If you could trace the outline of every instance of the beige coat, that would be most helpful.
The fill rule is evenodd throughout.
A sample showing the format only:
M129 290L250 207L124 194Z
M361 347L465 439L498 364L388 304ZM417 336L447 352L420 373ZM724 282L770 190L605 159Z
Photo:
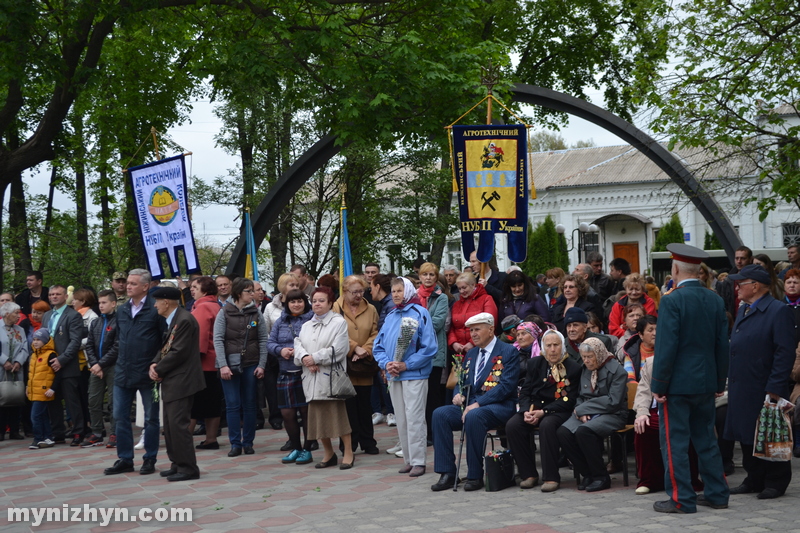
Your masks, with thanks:
M362 299L355 316L350 312L350 307L346 305L342 296L334 303L333 311L342 314L346 320L348 328L349 343L348 360L352 359L355 347L360 346L366 350L369 359L373 357L373 345L378 333L378 314L374 306ZM373 382L373 377L357 377L350 375L351 380L354 386L370 386Z

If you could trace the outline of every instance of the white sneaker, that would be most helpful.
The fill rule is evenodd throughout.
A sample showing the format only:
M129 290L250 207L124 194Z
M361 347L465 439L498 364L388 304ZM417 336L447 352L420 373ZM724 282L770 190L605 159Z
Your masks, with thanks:
M396 452L395 451L395 456L399 458L403 458L404 456L403 451L402 449Z
M398 442L396 445L386 450L387 455L388 454L394 454L397 452L402 450L402 445Z
M650 492L650 488L645 486L640 486L642 487L638 487L635 491L635 494L640 495L648 494Z
M134 447L135 450L139 450L144 449L144 441L145 435L144 431L143 431L140 438L138 442Z
M43 441L38 442L38 447L41 448L47 448L52 447L56 444L50 439L48 438Z
M396 426L396 419L395 414L391 413L390 413L386 415L387 423L387 425L391 427Z
M385 419L384 415L381 412L377 412L372 415L372 424L375 425L381 424Z

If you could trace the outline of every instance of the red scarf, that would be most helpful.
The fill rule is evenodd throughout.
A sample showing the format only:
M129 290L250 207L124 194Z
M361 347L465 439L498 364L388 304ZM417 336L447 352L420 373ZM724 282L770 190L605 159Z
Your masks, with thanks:
M437 289L435 284L429 288L428 288L423 285L421 285L417 291L417 295L423 307L428 308L428 299L432 293Z

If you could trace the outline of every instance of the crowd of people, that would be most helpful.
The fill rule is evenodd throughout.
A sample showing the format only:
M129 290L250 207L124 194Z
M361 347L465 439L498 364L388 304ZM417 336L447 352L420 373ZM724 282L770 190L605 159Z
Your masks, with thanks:
M615 438L604 460L604 440L630 424L638 479L636 494L675 489L660 512L691 512L696 505L727 506L728 489L722 475L733 472L734 441L741 444L747 478L732 494L757 492L760 499L782 496L792 478L790 465L753 458L753 434L764 395L796 403L800 391L800 252L791 246L787 268L774 268L771 260L739 247L731 272L717 276L689 246L675 248L672 274L659 289L653 278L636 273L624 259L614 258L606 275L602 256L594 251L569 274L556 266L532 279L515 266L505 273L472 257L464 269L417 260L412 275L381 274L378 263L367 264L362 274L347 276L340 286L332 274L315 281L301 264L278 276L275 295L269 297L260 282L235 276L191 276L187 282L157 282L143 269L115 273L107 290L44 285L41 272L30 272L23 292L0 294L0 379L26 382L26 402L0 407L0 440L32 438L31 450L60 445L116 448L118 460L103 472L108 475L134 471L134 449L145 449L140 474L154 474L162 429L171 466L159 473L172 482L199 478L198 452L219 449L222 430L226 428L230 457L256 453L255 430L268 425L287 434L282 463L348 469L355 466L357 452L379 454L373 426L384 422L397 428L397 444L385 451L403 459L398 472L415 477L425 475L432 446L436 492L459 484L452 432L463 431L467 467L465 491L484 487L484 435L501 427L517 466L519 487L552 492L561 488L561 468L571 465L581 491L608 490L612 474L622 469L622 448ZM131 415L136 404L142 433L136 445ZM685 426L686 440L666 429L668 405L672 429ZM685 421L698 416L710 427L691 426ZM681 478L669 480L674 461ZM689 371L692 377L678 384L677 375ZM705 498L687 497L706 486ZM206 436L195 446L192 434ZM542 480L535 460L539 450Z

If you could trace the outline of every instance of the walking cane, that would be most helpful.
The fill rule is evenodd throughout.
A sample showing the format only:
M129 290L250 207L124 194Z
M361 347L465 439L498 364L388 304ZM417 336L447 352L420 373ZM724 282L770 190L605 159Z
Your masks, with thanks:
M462 429L460 439L460 445L457 463L456 464L456 469L454 485L453 491L457 492L458 488L459 480L459 473L461 462L464 443L465 437L465 424L466 423L462 424ZM465 397L463 405L465 409L469 404L469 398L471 390L471 386L467 385L462 389L462 393Z

